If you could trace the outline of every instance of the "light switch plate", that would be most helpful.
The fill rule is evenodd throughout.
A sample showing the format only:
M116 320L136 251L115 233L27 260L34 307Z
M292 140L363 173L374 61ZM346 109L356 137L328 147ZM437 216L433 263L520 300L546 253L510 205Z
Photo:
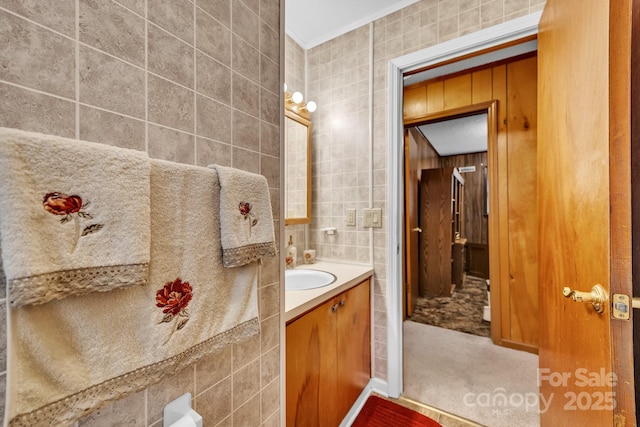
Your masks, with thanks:
M356 209L354 208L350 208L346 210L346 225L349 226L355 226L356 224Z
M381 208L371 208L363 210L364 220L364 228L378 228L382 227L382 219Z

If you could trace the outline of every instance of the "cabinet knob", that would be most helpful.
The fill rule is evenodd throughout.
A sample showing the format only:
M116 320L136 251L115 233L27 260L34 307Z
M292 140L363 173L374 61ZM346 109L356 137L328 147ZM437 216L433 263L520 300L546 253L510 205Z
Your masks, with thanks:
M340 307L344 307L346 303L346 300L344 299L342 299L339 304L340 304Z
M331 311L335 313L336 311L337 313L338 308L338 304L335 304L331 307Z

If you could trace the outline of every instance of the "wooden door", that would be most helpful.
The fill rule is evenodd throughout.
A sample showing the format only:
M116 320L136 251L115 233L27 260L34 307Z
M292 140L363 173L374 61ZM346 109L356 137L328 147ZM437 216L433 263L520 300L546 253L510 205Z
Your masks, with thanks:
M337 311L337 346L338 362L337 366L338 408L337 419L342 420L355 402L368 383L371 376L370 305L370 288L369 279L361 284L340 295L337 300L339 307Z
M336 403L337 388L336 373L337 362L336 355L336 314L332 309L336 301L332 299L294 321L286 326L286 426L319 426L334 427L338 425L341 419L337 417L338 411Z
M420 226L422 230L420 242L420 292L422 296L450 296L452 289L451 271L452 265L452 180L453 168L439 168L437 169L423 169L421 173L420 186Z
M418 189L419 183L418 174L419 150L417 141L409 137L409 131L405 129L405 214L405 284L404 284L406 303L406 317L411 316L419 294L419 257L418 259L420 233L419 228L418 205Z
M614 159L629 148L627 127L630 111L625 111L628 100L620 91L629 80L628 67L617 65L630 55L630 49L620 48L630 31L627 0L591 1L548 0L540 23L539 42L538 104L539 118L538 157L540 336L539 352L540 360L541 426L635 426L633 376L627 373L633 359L630 335L621 341L618 336L631 327L630 321L612 320L609 303L604 304L604 313L598 314L590 303L575 302L562 296L564 286L587 292L598 282L608 294L610 290L631 292L630 267L630 245L624 233L630 226L630 218L620 214L621 206L630 206L630 191L619 191L620 187L630 189L629 157Z

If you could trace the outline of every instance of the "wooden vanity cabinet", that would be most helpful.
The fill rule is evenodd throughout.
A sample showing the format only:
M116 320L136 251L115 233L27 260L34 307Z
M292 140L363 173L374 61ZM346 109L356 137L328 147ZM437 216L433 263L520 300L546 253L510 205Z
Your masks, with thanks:
M286 426L321 426L334 427L338 426L369 381L371 373L370 314L370 282L368 279L358 285L334 297L287 324L286 331Z

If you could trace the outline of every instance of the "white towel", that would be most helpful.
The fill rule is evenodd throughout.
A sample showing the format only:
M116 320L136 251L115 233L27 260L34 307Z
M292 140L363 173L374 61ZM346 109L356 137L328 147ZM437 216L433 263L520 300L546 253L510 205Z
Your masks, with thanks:
M146 284L148 277L150 227L149 212L149 157L143 152L0 127L0 228L3 262L7 280L9 301L14 306L45 303L52 300L95 291L108 291L121 287Z
M107 293L94 293L37 305L9 309L9 351L7 375L7 405L5 413L10 426L37 426L68 425L92 411L177 373L209 354L259 332L257 292L257 262L234 269L223 268L221 261L220 230L218 214L219 200L217 175L214 170L153 160L151 168L151 248L150 285L120 289Z
M232 267L241 266L266 256L273 256L277 255L270 198L267 180L264 176L228 167L212 165L218 173L220 184L220 217L223 263L225 267Z

